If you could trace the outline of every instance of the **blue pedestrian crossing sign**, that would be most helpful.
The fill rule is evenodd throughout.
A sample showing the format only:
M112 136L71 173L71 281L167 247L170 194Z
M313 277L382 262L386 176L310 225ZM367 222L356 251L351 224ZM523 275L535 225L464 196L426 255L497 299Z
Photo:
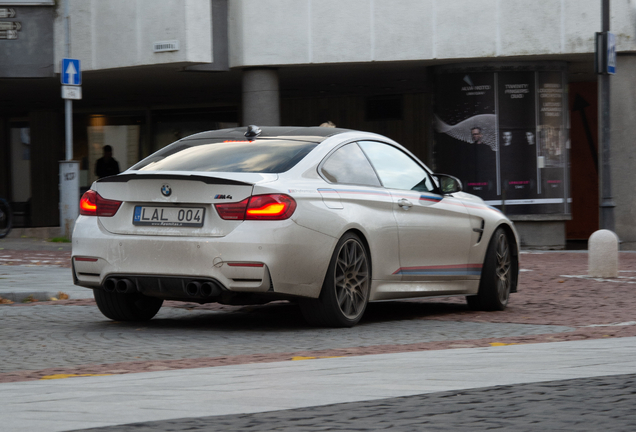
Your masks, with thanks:
M78 59L62 58L61 77L61 81L63 85L81 85L81 75L80 60Z

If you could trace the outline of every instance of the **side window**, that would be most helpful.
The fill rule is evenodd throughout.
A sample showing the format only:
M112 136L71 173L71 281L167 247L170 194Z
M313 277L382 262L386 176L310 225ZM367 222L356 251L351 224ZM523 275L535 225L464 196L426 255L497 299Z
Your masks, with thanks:
M361 150L356 143L351 143L340 148L327 158L320 170L323 176L330 182L374 186L381 186L379 181L369 162Z
M400 150L387 144L371 141L361 141L359 145L373 165L384 186L388 188L426 192L433 191L434 187L431 179L427 172L409 156Z

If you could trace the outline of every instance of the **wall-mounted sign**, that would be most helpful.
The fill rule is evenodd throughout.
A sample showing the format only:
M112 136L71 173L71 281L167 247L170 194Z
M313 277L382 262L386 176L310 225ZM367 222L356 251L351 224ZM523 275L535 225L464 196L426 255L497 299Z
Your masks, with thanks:
M18 32L15 30L0 30L0 39L9 39L14 40L18 38Z
M20 31L22 27L20 22L4 21L0 21L0 30L13 30Z
M0 6L6 5L23 6L55 6L55 0L38 0L40 1L34 0L0 0Z
M506 206L506 214L569 214L568 162L567 77L558 65L550 67L537 64L504 65L500 67L452 66L439 68L436 73L434 162L436 171L458 176L462 181L466 191L481 197L488 205Z
M23 28L21 22L13 21L0 21L0 39L8 39L13 40L18 39L18 32ZM0 8L0 18L14 18L16 15L16 10L13 8ZM0 1L0 5L4 2Z
M159 52L163 52L178 51L179 49L179 41L177 40L171 40L167 41L162 41L154 42L153 45L153 52L157 53Z
M16 10L13 8L0 8L0 18L14 18L16 15Z
M614 33L607 32L607 49L606 47L607 52L607 74L616 74L616 64L617 60L616 47L616 38Z
M595 69L597 74L615 74L616 72L617 55L616 48L616 37L614 33L608 32L597 32L595 35Z
M58 10L53 7L30 7L24 2L0 0L0 76L4 78L46 78L55 76L54 65L54 48L55 34L53 26ZM40 5L54 5L54 2L31 2Z

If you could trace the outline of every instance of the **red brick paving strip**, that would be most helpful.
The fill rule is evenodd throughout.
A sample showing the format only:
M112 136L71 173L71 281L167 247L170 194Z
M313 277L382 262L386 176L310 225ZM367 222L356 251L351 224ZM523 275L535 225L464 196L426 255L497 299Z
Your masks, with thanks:
M406 318L474 322L562 325L580 328L565 333L471 340L458 340L399 345L384 345L326 350L174 360L143 361L14 372L0 374L0 383L36 380L46 375L61 374L118 374L164 370L285 361L295 357L352 356L459 348L486 347L493 343L511 344L552 342L610 337L636 337L636 326L584 327L596 324L609 324L636 321L636 283L636 279L616 279L612 282L573 278L565 278L560 275L584 275L587 270L587 253L547 253L543 254L521 254L521 268L531 271L521 273L519 293L513 295L509 306L504 312L474 312L466 310L463 298L435 299L433 303L423 300L396 303L395 309L389 303L385 303L380 313L386 314L385 318L402 319ZM213 304L199 305L195 303L165 302L166 307L184 307L199 310L238 310L242 307ZM620 255L619 269L635 273L621 273L621 276L636 277L636 254L624 253ZM37 304L77 305L95 305L93 300L72 300L32 303L25 306ZM17 304L6 307L24 306Z
M58 267L71 268L71 252L67 251L44 251L22 250L10 250L0 249L0 265L53 265Z

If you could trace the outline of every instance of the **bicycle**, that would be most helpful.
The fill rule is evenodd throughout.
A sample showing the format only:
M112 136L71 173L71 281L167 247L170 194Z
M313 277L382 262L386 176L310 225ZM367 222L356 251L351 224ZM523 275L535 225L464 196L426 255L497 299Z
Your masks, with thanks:
M7 236L11 230L12 226L12 218L13 216L11 208L8 202L0 197L0 238L3 238Z

